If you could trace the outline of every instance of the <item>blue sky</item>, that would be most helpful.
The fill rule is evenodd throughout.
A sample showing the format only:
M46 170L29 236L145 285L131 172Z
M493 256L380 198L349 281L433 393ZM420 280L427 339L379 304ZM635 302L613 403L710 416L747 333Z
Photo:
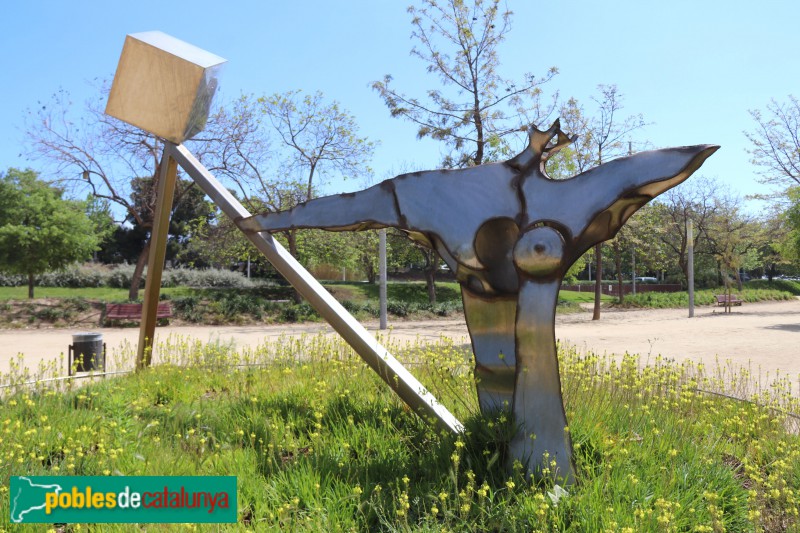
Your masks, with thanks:
M37 166L37 161L26 161L22 131L24 112L62 87L78 102L95 95L92 79L112 77L126 34L158 29L229 60L222 77L222 98L235 98L240 92L266 94L295 89L320 90L354 114L364 135L381 142L372 165L379 179L402 167L435 168L441 156L435 143L416 140L414 126L391 117L369 83L391 72L397 87L415 95L436 84L419 60L409 56L411 29L406 1L357 0L276 2L272 1L186 2L140 0L136 2L62 1L30 0L4 3L4 28L0 35L0 71L4 80L0 95L0 168ZM661 147L711 143L723 146L699 171L741 195L765 192L745 151L748 143L742 132L753 127L747 110L766 106L770 98L785 99L788 94L800 92L797 58L800 43L800 2L763 2L631 1L549 1L508 1L515 14L512 30L502 48L502 72L511 79L527 72L542 74L552 65L561 71L543 90L587 102L598 84L616 84L625 97L625 113L642 113L651 124L633 139ZM330 183L327 193L361 188L360 182Z

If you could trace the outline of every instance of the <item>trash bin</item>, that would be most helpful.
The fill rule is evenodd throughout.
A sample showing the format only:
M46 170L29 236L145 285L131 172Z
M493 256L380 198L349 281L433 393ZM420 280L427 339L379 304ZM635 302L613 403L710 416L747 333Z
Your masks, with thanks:
M73 363L75 372L86 372L100 369L105 371L105 344L103 343L102 334L98 333L80 333L72 335L73 344L69 346L69 356L68 358L70 375L73 371Z

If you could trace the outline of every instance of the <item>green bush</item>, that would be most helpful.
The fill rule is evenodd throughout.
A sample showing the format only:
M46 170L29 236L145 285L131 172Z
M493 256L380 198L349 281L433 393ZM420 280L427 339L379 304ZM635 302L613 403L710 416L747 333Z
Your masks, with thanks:
M245 294L234 294L227 295L221 299L216 303L220 311L225 317L229 319L239 315L248 314L257 319L261 318L263 309L262 300L253 295Z
M306 302L288 305L282 308L279 315L281 322L299 322L319 319L319 316L313 308Z
M24 276L20 275L16 275L10 274L0 273L0 286L7 287L16 287L20 286L27 285L27 281Z
M238 272L219 269L208 269L198 270L182 268L165 270L162 280L162 287L172 287L183 286L203 288L252 288L256 286L255 283Z
M800 281L777 279L773 279L773 281L759 279L747 282L744 286L748 289L768 289L788 292L796 296L800 296Z
M403 301L388 300L387 303L387 312L396 316L401 317L407 317L411 311L410 309L411 305L410 303Z
M683 291L674 293L650 292L624 296L624 304L614 303L610 305L615 306L653 308L679 308L688 306L688 292ZM746 288L743 292L731 291L745 302L751 303L772 300L787 300L794 297L791 293L777 290L757 289ZM695 305L716 305L716 295L726 291L722 288L695 291Z
M84 265L73 265L62 270L46 273L38 278L37 282L38 286L79 288L88 287L98 287L105 286L107 282L109 271L105 266L94 264L86 264Z
M171 301L173 309L177 317L190 322L202 322L204 315L202 308L200 296L195 295L186 296L174 297Z

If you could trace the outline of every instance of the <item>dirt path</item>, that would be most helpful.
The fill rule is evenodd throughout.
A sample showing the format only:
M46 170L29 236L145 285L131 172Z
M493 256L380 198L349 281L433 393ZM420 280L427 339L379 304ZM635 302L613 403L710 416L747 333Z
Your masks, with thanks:
M776 371L791 376L797 393L800 373L800 299L785 302L745 304L726 316L717 308L706 307L697 309L695 318L687 319L687 310L604 310L600 322L593 322L588 312L557 317L556 334L559 339L575 345L581 350L612 354L634 353L654 356L658 354L678 360L689 359L713 363L716 356L723 360L729 359L737 365L749 365L756 374L775 376ZM325 323L270 326L170 326L158 328L156 341L170 335L179 335L206 342L234 343L238 346L254 346L286 334L315 333L321 331L334 333ZM25 353L25 365L34 368L39 362L55 359L67 351L73 334L81 331L66 329L35 329L31 330L0 330L0 372L8 372L10 360L19 353ZM420 339L434 341L441 336L451 337L456 343L469 343L466 326L462 318L431 321L390 321L392 338L400 341ZM138 341L138 328L99 328L110 352L126 345L133 347ZM367 323L368 330L375 332L378 328L376 323Z

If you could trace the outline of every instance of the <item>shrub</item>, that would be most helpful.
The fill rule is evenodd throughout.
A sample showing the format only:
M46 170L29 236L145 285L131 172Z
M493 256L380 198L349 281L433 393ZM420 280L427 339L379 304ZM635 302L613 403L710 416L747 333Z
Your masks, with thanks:
M211 269L197 270L182 268L166 270L162 279L162 287L169 287L184 286L202 288L252 288L257 285L239 272L217 269Z
M62 270L45 273L38 280L38 285L49 287L67 287L72 288L95 287L101 287L107 284L109 273L109 269L101 264L90 264L80 265L72 265Z
M770 282L769 280L758 279L747 282L744 286L748 289L768 289L788 292L796 296L800 296L800 281L778 279L774 279Z
M64 299L64 303L66 307L75 309L80 312L87 311L91 306L91 304L83 298L77 297L70 297Z
M26 285L27 283L26 279L21 275L17 275L0 273L0 286L7 287L14 287Z
M116 266L109 275L107 283L109 287L116 288L121 288L125 289L130 288L132 275L136 265L121 264ZM146 268L140 283L138 288L143 288L146 277Z
M260 299L254 295L244 294L234 294L225 296L217 302L218 307L220 311L225 317L229 319L241 314L249 314L257 319L261 319L263 306Z
M299 304L293 304L283 307L280 312L279 317L282 322L298 322L319 319L319 316L313 308L306 302L303 302Z
M409 316L411 304L405 301L401 301L389 300L387 303L387 312L400 317L405 317Z

